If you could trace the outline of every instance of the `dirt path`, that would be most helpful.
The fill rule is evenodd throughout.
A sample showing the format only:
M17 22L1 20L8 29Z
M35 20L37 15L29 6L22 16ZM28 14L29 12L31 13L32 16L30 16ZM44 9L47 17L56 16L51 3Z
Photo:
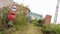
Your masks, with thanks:
M42 34L42 33L39 28L38 28L32 24L29 26L28 34Z
M40 29L41 28L37 28L39 27L32 25L34 24L29 24L29 26L24 28L23 32L19 34L43 34Z

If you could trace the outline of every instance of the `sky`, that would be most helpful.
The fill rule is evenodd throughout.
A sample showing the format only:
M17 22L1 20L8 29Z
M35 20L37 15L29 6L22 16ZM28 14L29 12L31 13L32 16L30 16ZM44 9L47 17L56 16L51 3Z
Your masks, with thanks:
M24 4L24 6L28 6L30 8L31 12L33 12L38 14L42 14L45 17L48 14L48 15L51 15L52 17L51 21L53 23L54 22L54 16L55 16L56 6L57 5L57 0L12 0L15 1L17 4L21 5L21 4ZM59 13L60 13L60 10L59 10L59 12L58 11L57 24L60 24L60 14ZM59 9L60 9L60 8Z

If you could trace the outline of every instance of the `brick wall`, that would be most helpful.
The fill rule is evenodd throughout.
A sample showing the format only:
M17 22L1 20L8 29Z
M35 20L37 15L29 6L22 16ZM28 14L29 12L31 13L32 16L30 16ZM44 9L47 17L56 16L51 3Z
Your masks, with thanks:
M51 16L50 15L46 15L45 20L45 25L47 25L51 23Z

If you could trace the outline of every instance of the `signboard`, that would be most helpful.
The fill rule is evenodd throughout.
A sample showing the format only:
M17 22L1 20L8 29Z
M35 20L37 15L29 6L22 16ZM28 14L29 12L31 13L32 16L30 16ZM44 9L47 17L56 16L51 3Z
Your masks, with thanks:
M15 18L15 14L11 13L10 13L8 17L9 20L14 20Z
M11 10L8 16L8 18L10 21L15 19L15 12L17 11L18 7L18 5L14 4L11 6Z
M16 10L17 12L18 6L15 4L13 4L11 7L11 11L15 12Z

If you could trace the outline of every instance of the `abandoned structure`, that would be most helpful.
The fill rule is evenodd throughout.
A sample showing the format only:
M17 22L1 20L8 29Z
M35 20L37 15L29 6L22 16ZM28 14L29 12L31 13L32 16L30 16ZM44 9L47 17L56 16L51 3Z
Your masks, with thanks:
M45 25L47 25L51 23L51 16L50 15L46 15L45 20Z

